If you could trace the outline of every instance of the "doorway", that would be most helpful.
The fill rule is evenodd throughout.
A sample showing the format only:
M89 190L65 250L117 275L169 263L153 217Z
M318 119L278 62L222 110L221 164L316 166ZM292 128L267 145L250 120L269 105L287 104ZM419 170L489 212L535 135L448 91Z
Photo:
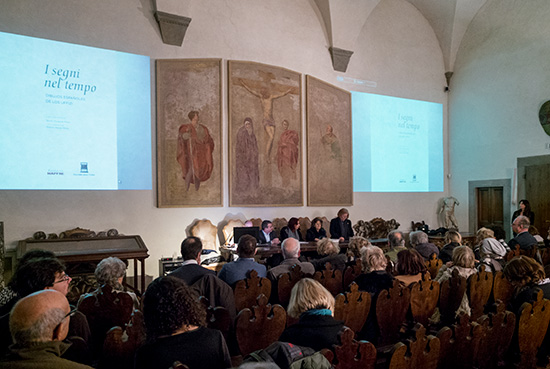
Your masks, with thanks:
M477 225L476 229L483 227L493 226L493 225L502 227L504 230L503 193L503 187L481 187L476 189L477 193Z
M509 239L512 235L510 226L511 222L511 214L507 209L511 209L511 200L512 196L511 179L497 179L493 180L468 181L469 205L469 232L474 234L480 227L490 225L499 225L503 227L506 233L505 239Z
M535 220L534 224L543 238L547 238L550 225L550 191L548 190L550 187L550 155L525 158L518 158L518 200L525 199L529 200L532 210L535 214Z

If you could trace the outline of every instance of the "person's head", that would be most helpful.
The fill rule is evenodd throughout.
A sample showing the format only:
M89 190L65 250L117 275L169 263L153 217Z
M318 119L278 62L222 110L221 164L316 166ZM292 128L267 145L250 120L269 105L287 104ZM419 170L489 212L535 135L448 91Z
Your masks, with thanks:
M454 230L449 230L445 235L445 243L458 243L460 244L462 240L462 238L459 232Z
M416 275L419 273L425 273L427 270L424 259L415 249L407 249L400 251L397 255L397 261L396 270L398 275Z
M198 260L202 249L202 241L197 237L188 237L183 240L182 244L180 249L183 260Z
M428 240L428 236L425 232L421 231L415 231L410 233L409 238L410 236L410 242L413 247L415 247L420 244L424 244L429 242Z
M253 123L251 118L248 117L244 119L244 126L246 130L247 130L250 135L253 130Z
M17 271L31 259L42 258L55 258L55 254L51 251L38 249L33 249L35 250L30 250L25 253L18 262L13 276L8 284L12 289L16 282L17 275L18 275Z
M61 341L67 336L70 318L70 307L66 298L62 293L52 290L43 290L31 294L23 298L17 302L10 313L9 324L13 341L17 344L23 347L29 347L37 343L55 341Z
M252 227L254 226L252 221L251 220L247 220L244 224L244 227Z
M504 269L504 274L511 284L517 287L522 287L528 285L532 285L536 284L545 278L545 273L542 266L532 258L522 255L521 255L514 258L507 263Z
M338 212L337 216L343 221L344 221L349 218L349 211L345 208L341 208Z
M494 232L490 229L485 227L481 227L476 233L476 239L477 243L479 243L485 239L488 238L494 238Z
M281 247L282 252L284 259L294 258L298 258L300 254L300 245L298 240L293 238L287 238L282 242Z
M332 311L334 310L334 306L335 300L329 291L318 282L310 278L303 278L296 283L292 289L287 311L291 317L298 318L303 313L309 310L316 309L328 309Z
M371 245L371 243L365 238L360 236L355 236L350 238L348 246L348 255L356 258L360 258L361 256L361 249L367 246Z
M326 133L328 134L333 133L333 127L330 125L326 125Z
M379 247L375 246L368 246L363 248L361 257L362 263L362 271L365 273L369 273L375 271L385 270L387 264L387 260L383 252Z
M199 117L199 112L194 110L188 113L188 119L195 123L198 121Z
M498 240L502 240L506 239L506 233L503 227L496 225L492 225L494 226L489 227L494 233L494 237Z
M300 225L299 223L299 219L295 217L292 217L288 222L288 227L291 231L295 231L299 229Z
M524 216L519 216L513 221L512 226L512 228L515 233L520 233L524 232L528 230L530 225L530 221L528 217Z
M237 249L237 253L240 258L252 258L254 255L256 251L256 245L257 243L255 237L254 237L250 235L242 235L239 240Z
M287 130L289 127L289 122L287 120L283 120L282 122L283 130Z
M273 223L269 220L264 220L261 225L262 229L266 234L270 234L273 230Z
M393 230L389 232L388 237L388 243L391 248L398 247L403 247L405 246L405 242L402 231L397 230Z
M452 255L452 259L453 265L458 266L465 268L474 268L475 264L475 256L471 248L467 246L458 246L453 249Z
M21 297L26 296L34 292L45 289L54 289L66 295L68 291L71 278L65 274L65 266L58 258L34 258L29 260L16 271L14 276L15 282L12 287L14 291Z
M143 302L143 311L147 336L148 340L154 340L160 336L170 335L183 330L192 326L204 326L206 319L206 313L193 290L181 279L168 276L156 278L148 287L144 295Z
M337 254L341 251L340 250L339 246L332 242L329 238L323 238L318 241L317 242L317 253L322 256Z
M528 232L532 235L538 235L540 234L538 230L534 225L530 225L528 229Z
M524 211L522 212L525 214L529 214L531 211L531 207L529 201L525 199L521 199L523 200L520 200L519 205L520 209Z
M317 218L314 218L311 224L311 227L315 229L318 233L322 226L322 220L320 218L316 217Z
M122 290L123 288L121 284L122 280L126 273L127 266L123 261L118 258L114 257L109 257L102 260L97 266L95 270L95 276L100 286L106 284L116 289Z

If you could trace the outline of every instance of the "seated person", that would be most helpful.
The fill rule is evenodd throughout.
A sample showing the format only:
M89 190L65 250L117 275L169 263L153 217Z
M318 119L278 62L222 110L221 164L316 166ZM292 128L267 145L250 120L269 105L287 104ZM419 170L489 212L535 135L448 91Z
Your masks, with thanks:
M359 259L361 258L361 254L364 248L368 246L372 246L369 240L363 237L359 236L355 236L350 238L347 250L346 255L350 261L346 264L351 265L355 265L355 260Z
M519 246L521 250L531 250L538 243L536 239L528 232L530 224L529 218L525 216L520 215L513 221L512 226L513 230L517 235L507 243L511 250L515 250L516 246Z
M393 285L393 277L386 272L387 260L382 250L376 246L369 246L364 249L361 257L362 263L362 272L354 281L358 286L360 291L369 292L372 296L371 306L376 306L376 301L380 292L386 289L390 289ZM376 309L371 309L364 326L357 336L361 339L376 343L379 336L379 329L376 317Z
M423 257L414 249L401 250L397 255L398 259L396 268L397 275L394 277L406 286L408 286L413 283L421 281L427 270Z
M290 272L292 266L297 265L301 266L301 271L306 274L313 275L315 272L315 268L311 263L307 262L302 262L298 259L300 255L300 244L295 238L289 238L284 240L281 246L281 249L284 260L281 264L277 266L270 269L268 273L268 278L272 281L277 281L278 277L283 274Z
M351 221L347 218L349 218L349 210L343 208L338 211L337 217L332 219L330 225L330 233L332 239L339 239L340 243L349 240L349 238L354 236Z
M180 249L183 260L182 266L173 271L170 276L182 279L189 285L191 285L197 281L203 276L207 274L215 274L215 272L200 265L202 248L203 248L200 238L196 237L188 237L181 242L181 247Z
M303 241L302 235L300 231L300 226L299 219L295 217L291 217L289 221L287 226L283 227L280 232L280 240L282 241L289 237L297 239L299 241Z
M479 260L481 265L487 266L489 272L501 271L504 264L504 258L508 250L494 237L494 232L490 229L483 227L476 232L476 238L477 244L474 249L474 253Z
M156 278L148 287L144 295L143 304L143 311L148 342L137 351L135 363L135 369L142 369L170 368L175 361L179 361L190 369L214 369L231 367L230 356L224 337L220 331L206 328L206 312L194 293L181 279L169 276Z
M318 258L311 260L311 262L315 268L316 271L320 271L325 269L325 264L329 261L334 269L344 270L346 266L347 259L346 255L340 253L340 247L327 238L323 238L317 242L317 256Z
M454 248L461 245L462 238L459 232L454 230L451 230L445 233L445 245L441 250L439 254L439 258L445 263L452 261L452 252Z
M544 244L544 240L540 234L538 230L534 225L530 225L528 231L537 241L540 244Z
M312 242L316 242L323 238L327 238L326 232L322 226L322 220L319 218L314 218L311 224L311 226L307 231L306 237L306 241Z
M258 277L266 277L267 274L265 266L254 261L254 256L256 252L256 239L252 236L248 235L244 235L240 237L237 249L238 258L236 261L225 264L220 271L218 275L219 278L228 284L233 287L236 282L247 278L249 271L254 270L258 271Z
M451 278L454 270L458 270L459 275L467 280L473 274L477 273L477 269L475 267L475 257L473 252L469 246L458 246L453 251L452 262L442 266L434 279L441 284L445 281ZM456 312L455 316L457 316L463 312L466 314L471 316L471 310L469 306L469 300L465 291L460 305Z
M422 231L414 231L409 234L411 246L414 248L420 253L425 260L429 260L432 254L436 253L436 256L439 256L439 248L432 243L429 243L428 235Z
M126 271L127 266L123 261L115 257L109 257L102 260L97 266L94 273L99 286L95 291L81 296L77 305L85 298L91 295L97 295L102 293L102 286L107 285L111 287L114 292L125 292L129 294L133 300L135 309L140 309L140 303L135 293L126 291L125 290L122 284Z
M319 282L309 278L303 278L296 283L292 289L288 309L289 316L299 319L298 323L291 325L285 329L279 339L279 341L291 343L297 345L310 347L317 351L325 348L332 349L333 344L339 344L338 337L338 333L342 330L344 323L333 318L333 314L335 299Z
M388 256L394 265L397 261L397 255L400 251L408 249L405 246L405 240L401 231L397 230L392 230L388 235L388 245L390 249L384 255Z
M260 232L259 233L259 243L262 244L266 244L277 245L280 243L279 238L278 239L276 233L274 230L273 223L269 220L264 220L262 223L261 228L262 228Z
M14 343L10 348L9 353L0 363L0 368L22 369L33 368L56 369L91 369L91 367L61 358L70 345L62 341L67 337L72 312L66 297L55 289L38 291L21 298L15 305L9 317L9 325Z

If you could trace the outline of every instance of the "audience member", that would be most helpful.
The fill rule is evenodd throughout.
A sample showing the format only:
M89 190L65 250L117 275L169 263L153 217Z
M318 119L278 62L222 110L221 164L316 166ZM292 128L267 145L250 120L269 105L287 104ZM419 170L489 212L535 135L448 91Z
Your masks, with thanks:
M502 266L504 265L504 258L507 252L507 250L499 241L495 239L493 230L483 227L476 232L476 239L477 243L474 252L480 263L480 265L486 266L490 272L494 272L502 270Z
M242 235L239 241L237 249L238 258L236 261L225 264L220 271L218 277L232 287L236 282L247 278L249 271L256 270L259 277L266 277L266 267L254 261L254 256L256 252L256 240L253 236L247 235Z
M506 233L504 229L500 226L496 225L494 225L487 227L492 230L493 230L495 239L501 243L508 251L509 249L509 248L505 240L506 238Z
M394 230L388 233L388 241L389 251L384 254L389 257L391 261L395 264L397 261L397 255L401 250L406 250L404 237L402 232L398 230Z
M443 263L446 263L452 261L452 253L455 247L461 246L462 237L459 232L455 230L451 230L445 233L445 243L446 243L439 253L439 259L441 259Z
M338 211L337 217L332 219L330 225L330 233L332 239L337 239L341 242L347 241L350 237L354 236L351 221L347 218L349 218L349 210L343 208Z
M10 315L9 324L12 337L15 344L10 347L9 353L0 363L0 368L13 369L30 369L34 368L49 369L83 369L91 367L61 358L70 345L62 341L67 337L69 329L69 323L72 312L66 298L63 294L55 290L43 290L28 295L19 300L15 305Z
M363 267L362 272L354 281L358 286L360 291L369 292L372 296L371 306L376 306L376 301L380 292L385 289L390 289L393 285L393 277L386 272L387 260L380 248L376 246L368 246L363 251L361 258ZM371 309L364 326L358 336L361 339L376 343L379 335L379 329L376 318L376 309Z
M537 241L528 231L530 224L529 218L525 216L520 215L513 221L512 226L513 231L517 234L515 237L508 242L509 248L514 250L518 244L521 250L531 250L537 243Z
M296 345L310 347L317 351L325 348L332 349L333 344L339 344L338 337L338 333L342 330L344 323L333 318L333 314L335 299L319 282L309 278L304 278L297 282L292 289L288 310L289 316L299 319L298 323L292 325L285 329L278 341L289 342Z
M306 237L306 241L312 242L316 242L322 239L327 237L326 231L325 230L322 226L322 220L319 218L314 218L311 224L311 226L307 231Z
M420 253L425 260L429 260L432 254L436 253L436 256L439 256L439 248L432 243L429 243L428 235L422 231L414 231L409 234L411 246L414 248Z
M230 356L226 343L220 331L206 328L206 312L191 289L180 279L169 276L155 279L146 290L143 302L143 310L148 342L138 350L136 356L135 369L144 369L169 368L175 361L179 361L190 369L215 369L231 367Z
M534 225L530 225L528 231L535 239L539 244L543 244L544 243L544 239L540 236L540 234L538 230Z
M345 254L340 254L340 250L339 246L327 238L323 238L317 242L317 256L318 258L311 260L311 262L315 268L316 271L323 270L325 269L325 264L329 261L334 269L344 270L346 266L347 258Z
M293 238L289 238L284 240L281 246L281 249L284 260L281 264L275 267L270 269L268 273L268 278L273 281L277 281L279 276L285 273L290 272L292 266L297 265L301 266L301 271L306 274L313 275L315 272L315 268L311 263L307 262L302 262L298 259L300 255L300 246L299 241Z
M201 240L197 237L187 237L181 244L181 253L183 260L182 266L170 273L170 276L182 279L189 285L191 285L197 281L203 276L207 274L211 274L215 275L214 271L205 268L200 265L202 246Z
M435 279L435 280L441 284L446 280L450 279L454 270L457 270L460 276L467 279L478 271L475 267L475 257L473 251L467 246L458 246L453 251L452 262L441 267ZM471 316L471 310L469 306L469 300L465 291L460 305L456 312L456 316L463 312Z
M406 286L408 286L411 284L422 280L423 276L427 271L427 267L423 258L415 249L408 249L400 251L397 255L398 262L397 260L396 271L397 275L394 277Z
M300 226L299 219L295 217L291 217L289 221L287 226L283 227L280 232L280 240L282 241L288 238L292 238L296 239L300 241L304 241L302 235L300 231Z
M262 223L261 227L262 229L259 234L259 243L261 244L265 244L278 245L280 242L279 237L278 239L276 233L274 230L273 223L269 220L264 220Z
M355 260L360 259L362 251L365 247L372 245L369 240L363 237L359 236L355 236L350 238L346 254L348 258L351 262L347 264L355 264Z

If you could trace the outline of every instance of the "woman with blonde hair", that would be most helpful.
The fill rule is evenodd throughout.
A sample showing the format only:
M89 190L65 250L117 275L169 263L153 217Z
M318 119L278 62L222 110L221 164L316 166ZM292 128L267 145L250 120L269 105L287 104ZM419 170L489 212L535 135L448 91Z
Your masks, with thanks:
M338 334L344 326L343 322L333 319L333 313L335 300L328 290L322 286L319 282L309 278L303 278L297 282L292 289L289 304L287 309L289 316L299 319L298 323L292 325L285 329L279 339L279 341L288 342L301 346L305 346L310 347L317 351L326 348L332 349L332 344L338 344Z
M368 246L372 246L372 245L369 240L363 237L359 236L355 236L350 238L347 251L346 254L350 260L353 260L361 258L361 253L364 248Z
M347 259L346 255L340 253L340 247L329 239L324 237L317 242L317 259L311 260L311 262L314 266L316 271L324 270L326 262L330 262L334 270L335 269L344 270L346 265Z
M482 227L476 233L476 241L475 254L482 264L488 267L489 271L494 272L502 270L502 266L504 263L504 258L507 252L508 251L504 245L495 238L494 231L488 228Z

